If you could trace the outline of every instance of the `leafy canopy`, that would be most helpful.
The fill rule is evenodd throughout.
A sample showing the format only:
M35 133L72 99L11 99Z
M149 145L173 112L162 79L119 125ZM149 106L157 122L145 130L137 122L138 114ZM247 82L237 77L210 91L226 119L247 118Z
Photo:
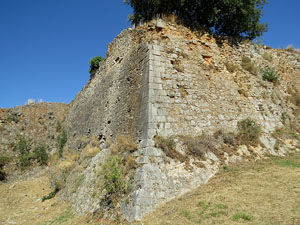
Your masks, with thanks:
M203 30L209 31L218 35L226 36L230 36L238 40L247 39L251 40L262 35L267 29L267 25L259 22L263 14L262 10L264 5L267 3L267 0L124 0L124 2L132 7L134 11L128 18L135 24L148 21L159 15L167 15L174 14L187 25L193 28Z
M90 67L89 71L90 73L95 70L99 68L99 63L105 60L104 58L100 56L96 56L96 57L90 59L89 63Z

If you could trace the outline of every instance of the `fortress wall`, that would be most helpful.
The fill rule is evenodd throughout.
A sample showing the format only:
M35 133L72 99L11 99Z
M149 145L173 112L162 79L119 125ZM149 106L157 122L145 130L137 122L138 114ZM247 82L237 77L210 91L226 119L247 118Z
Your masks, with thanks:
M86 143L81 142L83 137L89 140L95 135L102 144L100 148L106 148L105 144L107 140L113 140L117 135L124 134L128 134L137 140L139 136L139 115L142 98L141 80L143 67L143 57L145 57L141 46L133 40L133 32L130 30L124 30L109 46L106 60L100 64L100 67L88 83L78 94L73 101L69 112L66 119L66 124L67 132L72 139L69 143L69 147L73 149L82 149Z

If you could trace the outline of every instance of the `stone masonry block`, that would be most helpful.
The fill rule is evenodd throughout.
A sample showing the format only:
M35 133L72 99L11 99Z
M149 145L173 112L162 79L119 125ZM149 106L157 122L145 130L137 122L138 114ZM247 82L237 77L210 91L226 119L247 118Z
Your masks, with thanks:
M159 90L163 90L162 85L163 84L153 83L149 83L149 87L150 89Z

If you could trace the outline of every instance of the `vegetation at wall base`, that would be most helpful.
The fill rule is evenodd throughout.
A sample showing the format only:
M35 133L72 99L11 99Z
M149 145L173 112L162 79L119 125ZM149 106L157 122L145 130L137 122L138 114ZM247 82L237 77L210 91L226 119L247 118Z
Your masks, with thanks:
M170 0L148 0L144 1L136 0L124 0L124 2L133 8L133 14L129 15L129 19L135 24L149 21L154 18L163 15L167 15L174 14L189 27L200 30L209 31L218 35L229 36L238 41L246 39L252 40L257 37L261 36L267 29L267 24L260 23L260 20L263 14L263 8L267 1L268 0L251 0L247 1L241 0L228 0L224 1L214 0L182 0L178 1Z

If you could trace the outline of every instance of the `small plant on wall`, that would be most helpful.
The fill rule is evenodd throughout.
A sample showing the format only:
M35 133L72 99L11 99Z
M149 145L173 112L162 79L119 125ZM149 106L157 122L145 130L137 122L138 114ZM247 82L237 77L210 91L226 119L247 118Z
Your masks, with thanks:
M100 56L96 56L96 57L90 59L89 64L90 66L89 73L95 72L94 71L99 68L99 63L105 60L104 58Z
M276 70L270 67L266 66L265 68L261 70L263 74L262 78L264 79L262 80L268 81L273 83L277 83L279 81L279 77L277 71L274 71Z

